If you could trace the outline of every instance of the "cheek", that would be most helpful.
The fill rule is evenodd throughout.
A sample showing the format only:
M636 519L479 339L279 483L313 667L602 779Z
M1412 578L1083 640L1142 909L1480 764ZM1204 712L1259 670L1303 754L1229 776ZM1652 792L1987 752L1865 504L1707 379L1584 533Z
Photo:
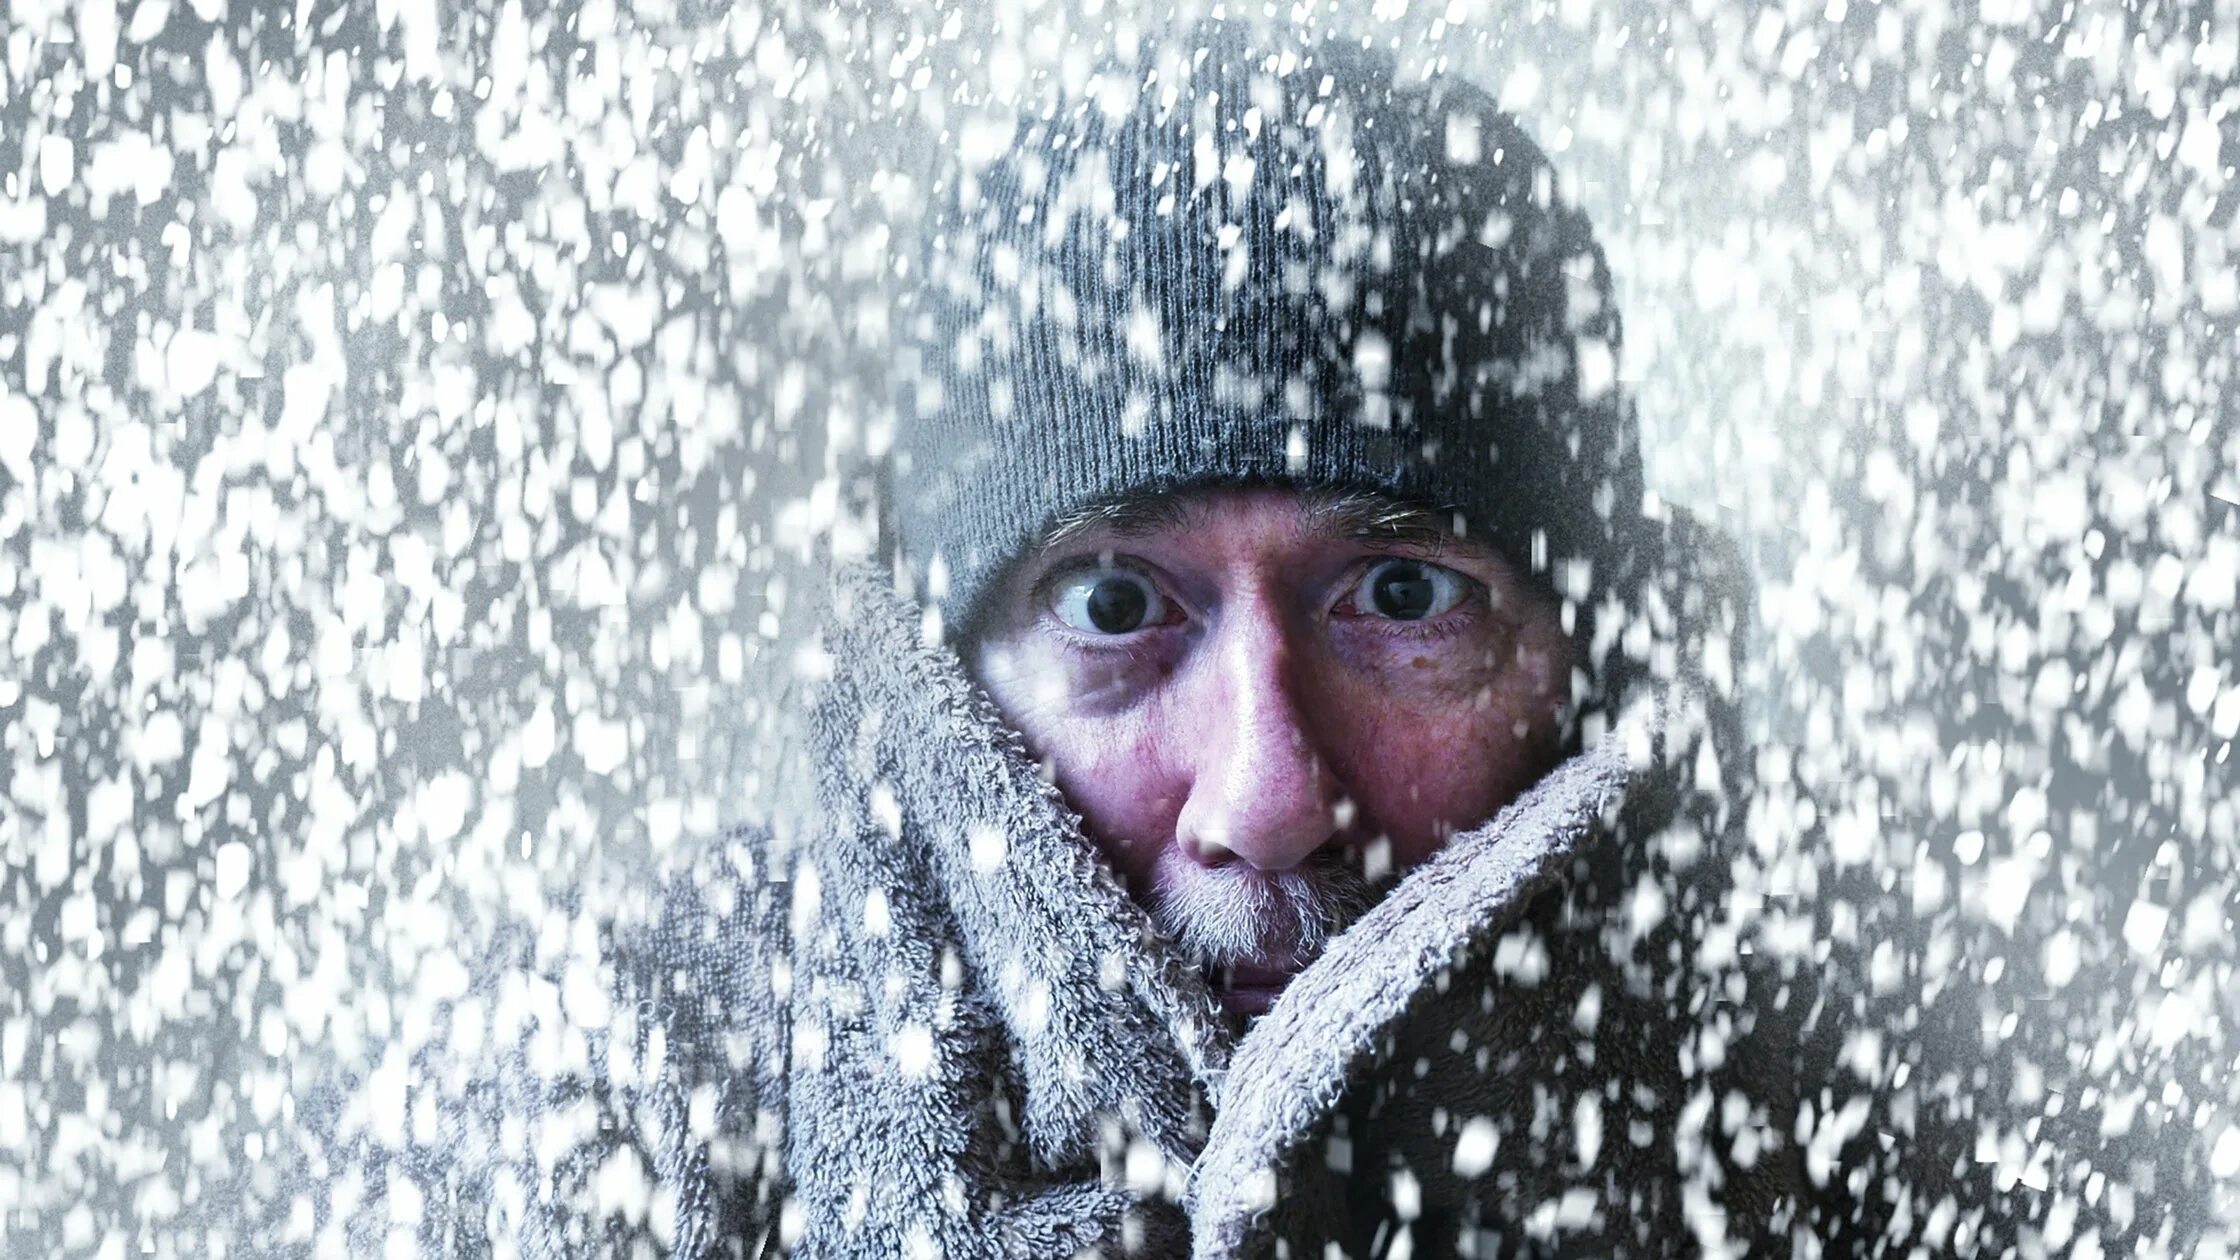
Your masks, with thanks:
M1329 729L1341 733L1329 746L1347 789L1363 810L1365 824L1391 837L1395 865L1404 868L1432 856L1453 832L1481 825L1554 765L1559 753L1560 709L1568 678L1558 669L1512 667L1500 670L1442 671L1415 687L1390 677L1359 679L1332 691Z
M1033 754L1051 764L1056 786L1074 811L1082 816L1083 830L1127 880L1138 881L1147 878L1161 851L1170 843L1183 797L1142 713L1119 718L1097 718L1074 713L1044 711L1015 721Z
M1030 753L1049 765L1055 785L1081 819L1083 830L1129 882L1146 880L1163 850L1170 846L1187 785L1175 775L1179 761L1169 753L1173 705L1167 695L1172 653L1149 651L1087 661L1065 656L1030 635L986 649L978 658L979 677L999 710L1023 738Z

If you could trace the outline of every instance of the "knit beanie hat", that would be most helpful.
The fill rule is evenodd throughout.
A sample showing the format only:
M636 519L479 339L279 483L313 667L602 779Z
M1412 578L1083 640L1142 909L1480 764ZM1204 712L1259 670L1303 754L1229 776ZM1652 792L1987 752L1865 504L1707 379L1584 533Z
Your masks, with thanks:
M1455 512L1528 569L1610 555L1642 501L1638 443L1614 377L1621 335L1605 262L1582 215L1556 200L1549 162L1482 90L1448 78L1401 86L1388 59L1356 46L1206 21L1104 66L1075 99L1020 124L1009 152L938 187L902 309L896 434L889 476L900 563L955 633L969 633L996 578L1066 513L1114 499L1202 485L1272 483L1375 490Z

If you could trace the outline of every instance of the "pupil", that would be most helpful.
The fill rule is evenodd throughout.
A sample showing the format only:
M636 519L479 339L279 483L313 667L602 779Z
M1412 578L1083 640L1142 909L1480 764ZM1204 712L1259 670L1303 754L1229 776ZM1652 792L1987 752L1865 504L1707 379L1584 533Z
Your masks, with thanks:
M1088 594L1086 605L1089 619L1098 630L1108 633L1124 633L1139 628L1147 609L1146 595L1138 584L1123 581L1109 580L1096 583Z
M1434 601L1433 584L1420 565L1388 565L1379 572L1372 585L1372 600L1380 614L1397 619L1419 619L1427 614Z

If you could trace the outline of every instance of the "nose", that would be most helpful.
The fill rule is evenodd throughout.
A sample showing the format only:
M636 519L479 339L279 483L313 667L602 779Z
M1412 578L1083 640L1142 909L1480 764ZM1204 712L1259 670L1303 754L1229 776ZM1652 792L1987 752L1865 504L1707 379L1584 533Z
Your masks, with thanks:
M1209 654L1189 703L1200 714L1191 785L1176 824L1178 840L1188 857L1210 866L1237 859L1263 870L1290 869L1330 842L1336 831L1337 784L1319 749L1311 714L1304 704L1293 650L1280 615L1263 602L1231 605L1201 649Z

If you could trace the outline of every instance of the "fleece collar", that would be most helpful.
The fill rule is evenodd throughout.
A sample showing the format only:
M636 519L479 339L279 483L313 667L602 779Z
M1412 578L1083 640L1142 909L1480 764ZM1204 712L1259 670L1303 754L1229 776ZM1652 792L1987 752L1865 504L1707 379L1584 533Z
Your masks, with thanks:
M1332 941L1326 952L1292 981L1271 1011L1252 1027L1234 1054L1220 1116L1191 1175L1188 1195L1199 1254L1243 1254L1279 1198L1279 1177L1299 1162L1353 1087L1395 1057L1395 1032L1447 997L1470 968L1494 957L1495 943L1522 924L1541 895L1560 883L1576 859L1611 831L1629 797L1638 802L1658 763L1666 710L1663 701L1645 701L1629 709L1611 732L1555 769L1486 824L1457 836L1429 860L1408 872L1384 900ZM1514 1043L1539 1036L1518 1015L1493 1016L1490 1037ZM1442 1012L1433 1022L1442 1029L1460 1030L1480 1012L1466 1009L1460 1019Z
M1403 878L1374 910L1339 936L1243 1040L1199 973L1168 945L1095 847L1070 809L948 646L924 638L922 615L873 568L850 565L837 571L831 590L824 645L833 672L817 699L816 727L841 755L823 759L824 799L866 812L881 829L907 837L956 916L966 962L1000 989L1015 1053L1041 1059L1061 1052L1051 1028L1119 1027L1154 1037L1182 1070L1181 1079L1146 1070L1140 1046L1101 1036L1078 1041L1082 1059L1030 1077L1080 1081L1076 1097L1029 1099L1030 1118L1083 1140L1104 1110L1142 1114L1170 1156L1187 1161L1198 1152L1183 1112L1159 1096L1200 1089L1222 1110L1248 1109L1295 1124L1332 1101L1302 1092L1330 1088L1419 990L1481 940L1500 934L1602 829L1639 773L1657 763L1667 706L1661 699L1637 702L1596 742L1558 767L1491 821L1458 837Z
M869 824L859 856L919 873L950 914L963 964L991 991L1026 1090L1024 1130L1042 1164L1060 1168L1095 1150L1105 1117L1124 1115L1172 1161L1187 1166L1201 1141L1196 1103L1218 1097L1233 1048L1233 1028L1202 977L1170 948L1081 830L1078 820L950 649L921 637L922 616L874 570L850 565L835 575L824 625L832 671L813 709L825 809Z

